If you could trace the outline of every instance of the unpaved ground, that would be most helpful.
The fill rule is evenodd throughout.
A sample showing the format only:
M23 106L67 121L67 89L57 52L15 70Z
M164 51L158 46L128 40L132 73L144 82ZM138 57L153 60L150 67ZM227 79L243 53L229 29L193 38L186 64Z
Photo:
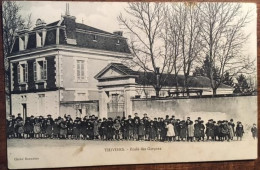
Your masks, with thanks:
M245 135L245 137L242 141L220 142L157 142L122 141L95 141L73 140L31 139L12 139L8 140L8 158L9 168L27 168L32 167L36 168L41 167L64 167L75 166L100 165L123 164L150 163L171 162L186 162L209 161L252 159L257 158L257 140L253 140L250 135Z

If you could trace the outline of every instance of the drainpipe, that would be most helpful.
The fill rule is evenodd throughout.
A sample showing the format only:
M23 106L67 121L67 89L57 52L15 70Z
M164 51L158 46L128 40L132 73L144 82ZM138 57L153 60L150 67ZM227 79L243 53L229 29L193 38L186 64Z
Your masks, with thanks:
M9 105L10 113L8 114L12 115L12 101L11 88L12 84L11 86L12 80L12 73L10 60L8 58L9 68L9 81L8 79L9 85L8 87L9 91L9 100L10 100L9 104L10 106ZM5 90L4 91L5 93Z

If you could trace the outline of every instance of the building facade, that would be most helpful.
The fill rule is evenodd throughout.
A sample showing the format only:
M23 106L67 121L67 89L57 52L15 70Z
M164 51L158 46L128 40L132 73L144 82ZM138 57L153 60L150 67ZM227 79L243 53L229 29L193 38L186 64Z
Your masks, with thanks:
M76 22L76 17L69 15L68 10L65 15L58 21L48 24L39 18L36 23L36 27L31 30L22 28L17 32L11 53L8 57L10 66L11 102L11 114L16 115L20 112L23 117L33 116L46 116L50 114L54 117L62 116L70 114L73 118L91 115L95 115L101 118L105 117L126 116L131 115L133 110L132 105L132 98L150 98L156 95L152 84L152 74L134 71L121 63L133 59L127 43L127 39L123 37L123 33L119 31L111 33L83 24ZM204 94L210 93L210 84L208 78L202 77L191 77L189 80L191 89L204 89ZM171 75L164 84L159 97L167 97L169 91L175 90L176 83ZM222 86L218 92L219 93L227 94L232 93L233 89L227 86ZM181 88L182 77L178 77L180 82L177 82Z
M93 114L98 115L99 109L98 105L99 95L99 90L97 87L98 81L94 76L110 63L119 63L123 60L131 59L131 55L126 40L122 35L122 32L109 33L83 24L76 23L76 17L66 14L58 21L48 24L44 23L44 21L40 19L37 20L35 28L31 30L21 29L17 32L11 54L8 58L11 70L10 80L11 86L11 114L17 115L20 112L24 118L31 115L37 116L50 114L56 117L66 114L70 114L74 116L89 115Z

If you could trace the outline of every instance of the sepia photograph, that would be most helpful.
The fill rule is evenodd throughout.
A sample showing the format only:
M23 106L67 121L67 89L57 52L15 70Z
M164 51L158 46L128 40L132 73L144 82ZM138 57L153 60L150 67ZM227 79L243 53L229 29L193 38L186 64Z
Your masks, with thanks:
M257 125L257 9L255 3L207 2L92 2L38 1L2 1L4 65L5 69L6 125L8 169L21 169L90 166L138 164L243 160L257 160Z

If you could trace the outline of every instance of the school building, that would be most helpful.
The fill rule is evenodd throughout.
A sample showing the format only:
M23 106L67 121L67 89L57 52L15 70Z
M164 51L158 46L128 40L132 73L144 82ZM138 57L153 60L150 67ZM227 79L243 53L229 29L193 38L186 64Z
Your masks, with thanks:
M10 66L11 100L11 114L16 115L20 112L23 117L32 116L45 116L49 114L56 117L70 114L73 118L93 114L102 117L107 117L119 115L124 116L131 115L133 110L132 105L132 98L149 98L156 95L151 83L144 82L144 74L135 71L123 64L126 60L131 60L132 56L125 37L121 31L116 31L111 33L77 22L75 17L70 15L67 10L66 13L60 20L47 24L43 20L38 19L34 28L30 30L22 28L17 32L11 53L8 57ZM204 77L190 77L192 88L204 89L204 93L212 93L210 90L210 85L203 81L210 81ZM171 78L160 92L160 96L167 96L167 92L175 86ZM233 89L224 85L219 88L218 93L222 93L227 94L232 93Z

